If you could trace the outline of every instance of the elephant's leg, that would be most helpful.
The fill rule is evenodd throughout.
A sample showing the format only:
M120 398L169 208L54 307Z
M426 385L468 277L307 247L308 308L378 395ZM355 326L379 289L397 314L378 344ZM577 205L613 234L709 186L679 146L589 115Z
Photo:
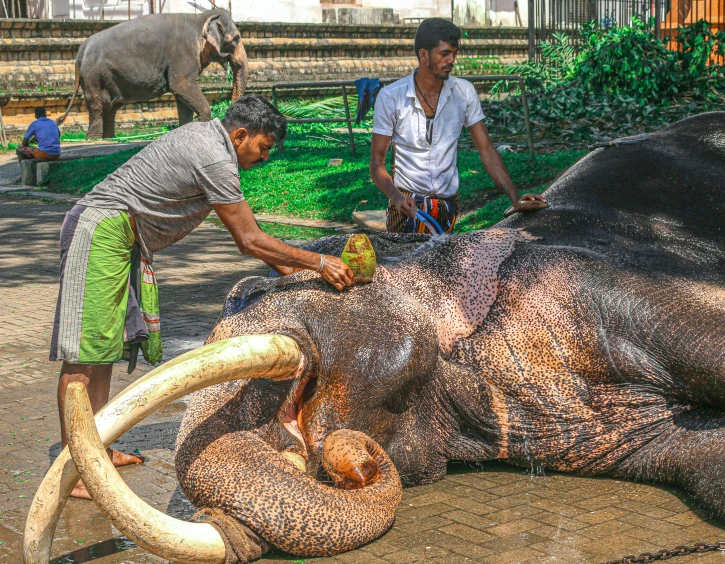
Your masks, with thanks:
M183 125L189 123L193 121L194 111L181 101L178 98L176 102L177 106L177 110L179 121L179 125Z
M103 101L101 96L93 94L86 94L84 90L84 95L86 95L86 103L89 114L89 125L86 136L89 139L100 138L103 136L104 124L104 114Z
M120 105L113 105L105 110L103 113L103 138L115 138L115 117Z
M649 480L677 485L688 491L703 505L721 517L725 517L725 480L721 479L725 471L725 417L713 411L701 409L693 410L674 417L671 427L621 463L615 473L627 478Z
M211 109L201 89L199 81L175 80L170 80L170 88L177 100L177 108L181 102L192 112L197 114L200 121L209 121L211 118ZM181 121L182 117L180 113L180 125L190 122L191 119L185 122Z

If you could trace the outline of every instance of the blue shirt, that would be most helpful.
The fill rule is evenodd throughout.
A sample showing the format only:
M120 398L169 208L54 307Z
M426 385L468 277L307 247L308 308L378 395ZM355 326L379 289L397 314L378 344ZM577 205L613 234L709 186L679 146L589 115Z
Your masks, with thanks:
M31 123L24 137L29 140L34 136L38 143L38 149L50 155L61 155L60 138L60 132L55 122L47 117L42 117Z

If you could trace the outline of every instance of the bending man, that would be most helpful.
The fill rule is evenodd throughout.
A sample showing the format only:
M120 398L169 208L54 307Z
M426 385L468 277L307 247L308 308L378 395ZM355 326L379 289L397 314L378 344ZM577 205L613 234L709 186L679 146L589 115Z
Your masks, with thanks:
M148 362L155 364L161 360L158 296L152 265L153 254L179 240L199 225L213 208L230 233L241 252L259 258L283 275L302 269L313 269L339 290L354 283L354 275L340 259L293 248L262 232L259 228L239 186L239 168L246 170L268 158L270 149L286 136L286 120L270 103L260 96L246 95L231 105L223 121L193 122L168 133L146 147L97 186L68 212L61 230L61 283L49 359L63 361L58 387L58 401L63 446L67 443L63 419L66 387L73 382L82 381L87 387L93 409L95 413L108 402L112 365L123 358L128 358L132 369L139 346ZM110 455L117 466L142 462L139 457L112 451ZM86 488L79 482L72 495L88 498Z

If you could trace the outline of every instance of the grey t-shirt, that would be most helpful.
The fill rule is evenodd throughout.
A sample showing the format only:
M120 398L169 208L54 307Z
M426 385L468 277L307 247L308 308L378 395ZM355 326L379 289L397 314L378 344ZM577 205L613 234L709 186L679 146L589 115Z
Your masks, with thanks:
M77 203L85 206L126 211L135 218L142 254L150 262L154 253L181 239L199 225L210 212L213 204L230 204L244 201L244 196L240 189L237 157L229 136L218 119L208 122L193 122L165 134L150 144L95 187Z

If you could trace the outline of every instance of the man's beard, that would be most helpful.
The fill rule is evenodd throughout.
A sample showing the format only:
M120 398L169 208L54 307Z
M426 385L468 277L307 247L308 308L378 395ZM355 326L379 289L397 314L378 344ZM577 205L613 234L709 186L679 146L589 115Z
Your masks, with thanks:
M427 64L428 69L435 78L441 80L445 81L449 79L450 74L438 74L434 69L431 61L429 61L428 66Z

